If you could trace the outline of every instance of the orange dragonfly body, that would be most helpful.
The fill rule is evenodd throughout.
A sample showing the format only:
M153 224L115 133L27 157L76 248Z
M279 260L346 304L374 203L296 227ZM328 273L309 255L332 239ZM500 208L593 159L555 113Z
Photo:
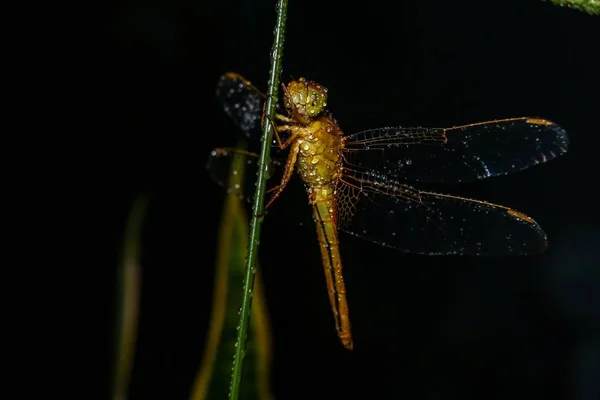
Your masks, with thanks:
M340 253L338 230L390 247L408 252L431 255L460 254L495 255L540 253L547 245L545 233L532 218L516 210L487 202L420 190L405 181L452 182L471 181L518 171L554 158L567 151L568 139L563 129L548 120L527 117L498 120L448 128L412 128L392 127L372 129L345 136L327 108L327 88L300 77L284 86L283 105L276 116L275 139L280 150L289 149L279 185L269 190L272 195L267 207L279 196L296 171L304 182L317 230L329 297L338 336L346 349L353 349L353 342ZM260 131L263 95L241 76L230 73L222 76L217 91L226 112L250 138ZM231 151L217 149L211 153L208 167L215 180L226 187L217 164L230 161Z

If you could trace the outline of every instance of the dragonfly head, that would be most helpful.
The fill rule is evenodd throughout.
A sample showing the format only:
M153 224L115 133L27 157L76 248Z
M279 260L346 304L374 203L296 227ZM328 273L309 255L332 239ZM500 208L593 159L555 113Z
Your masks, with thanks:
M292 81L284 88L284 103L287 110L302 122L307 123L320 114L325 108L327 104L327 88L315 82L309 81L304 78L299 78L298 80Z

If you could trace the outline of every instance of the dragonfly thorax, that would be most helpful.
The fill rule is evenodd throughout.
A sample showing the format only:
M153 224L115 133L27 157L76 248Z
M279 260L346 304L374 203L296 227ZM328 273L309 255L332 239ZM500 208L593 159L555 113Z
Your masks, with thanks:
M297 171L305 183L310 187L316 187L334 185L341 172L341 158L340 153L342 144L341 141L342 134L339 128L333 119L325 115L321 115L305 127L299 135L296 141L298 148L296 167Z

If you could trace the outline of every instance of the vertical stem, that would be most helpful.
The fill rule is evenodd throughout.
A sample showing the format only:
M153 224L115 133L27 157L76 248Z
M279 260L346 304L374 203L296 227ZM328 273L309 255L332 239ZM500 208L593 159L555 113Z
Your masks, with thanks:
M265 122L263 126L262 144L259 162L259 168L253 208L253 213L250 224L249 243L246 260L243 297L240 312L240 320L233 363L232 376L230 387L229 399L237 400L239 395L242 372L252 299L255 276L255 265L256 265L264 206L264 199L266 187L266 182L268 177L267 172L270 161L270 151L273 134L273 124ZM269 74L268 89L265 113L269 116L263 121L274 120L275 114L275 106L278 100L279 79L281 68L287 9L287 0L279 0L276 7L277 19L274 32L275 36L271 52L271 68Z

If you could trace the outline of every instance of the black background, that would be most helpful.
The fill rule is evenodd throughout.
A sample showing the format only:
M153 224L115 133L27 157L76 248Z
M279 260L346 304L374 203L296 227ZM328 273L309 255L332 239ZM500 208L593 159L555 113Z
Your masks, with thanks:
M591 399L600 394L600 255L600 213L597 205L600 69L597 54L600 19L538 0L491 2L469 1L335 2L291 0L289 6L282 79L305 76L329 87L329 105L346 134L379 125L448 126L499 118L529 115L547 118L566 128L572 142L567 155L515 175L459 186L449 186L447 191L511 206L535 218L549 235L549 250L545 255L520 258L434 257L408 255L347 236L341 238L356 350L347 353L339 344L332 321L314 229L299 229L285 218L309 207L297 177L273 207L281 213L264 224L260 258L274 335L273 393L278 400L318 395L428 399L498 398ZM144 232L143 285L140 333L129 398L186 398L203 353L223 192L208 178L204 165L211 148L236 144L237 131L221 110L213 91L222 72L238 71L260 88L266 88L275 17L275 1L161 1L85 2L80 11L67 56L69 80L64 89L72 100L69 110L80 136L69 144L73 175L82 215L79 232L89 232L82 248L99 265L92 275L107 278L96 299L104 313L98 318L110 345L114 289L114 266L118 259L126 215L136 194L145 192L151 200ZM88 284L97 285L105 280L89 279Z

